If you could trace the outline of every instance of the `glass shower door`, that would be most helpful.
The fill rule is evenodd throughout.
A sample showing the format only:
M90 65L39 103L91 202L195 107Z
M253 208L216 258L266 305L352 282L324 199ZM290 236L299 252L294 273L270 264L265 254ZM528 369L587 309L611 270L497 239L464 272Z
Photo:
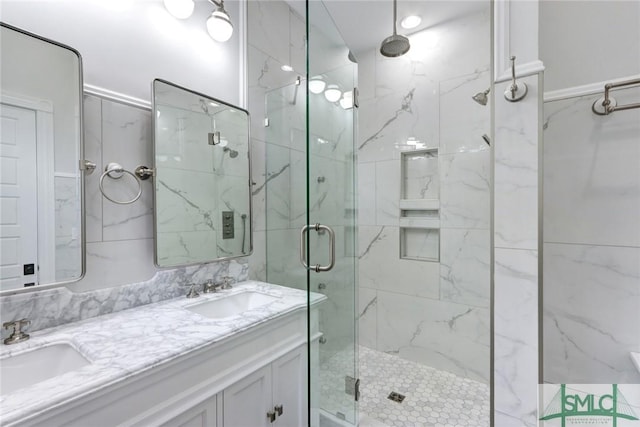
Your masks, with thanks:
M309 400L310 426L319 426L321 416L346 425L357 425L357 348L356 319L357 259L356 254L355 157L354 150L356 110L353 106L353 93L356 86L357 65L348 60L348 51L322 2L309 2L308 19L308 75L314 83L307 89L306 78L292 76L290 84L267 92L265 100L266 216L266 275L269 282L310 291L310 301L317 300L319 294L325 296L324 301L310 306L309 316L318 319L319 330L309 330ZM304 268L300 258L300 249L309 268ZM302 244L300 239L303 228L305 240Z
M356 165L354 146L357 110L354 106L354 89L357 85L357 65L348 59L349 52L323 3L319 1L307 1L307 67L310 83L307 89L306 159L307 163L306 190L306 239L307 283L310 292L323 294L328 298L318 306L321 337L310 336L312 347L319 350L311 353L311 405L312 423L321 417L357 425L357 396L358 392L356 299L357 279L355 169ZM313 360L313 354L318 354L318 360Z

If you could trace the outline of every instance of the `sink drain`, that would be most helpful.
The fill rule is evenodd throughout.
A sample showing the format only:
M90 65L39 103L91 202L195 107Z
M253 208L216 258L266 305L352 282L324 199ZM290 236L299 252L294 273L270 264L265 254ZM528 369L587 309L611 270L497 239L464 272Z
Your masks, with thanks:
M391 392L388 397L388 399L398 403L401 403L405 398L405 396L399 393L395 392Z

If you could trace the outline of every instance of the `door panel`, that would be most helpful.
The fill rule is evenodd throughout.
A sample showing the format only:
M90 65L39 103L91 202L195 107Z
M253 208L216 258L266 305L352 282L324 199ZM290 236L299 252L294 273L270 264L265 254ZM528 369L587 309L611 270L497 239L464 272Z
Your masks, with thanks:
M272 386L271 367L272 366L268 365L243 379L223 391L223 425L226 427L257 427L270 425L267 414L271 409Z
M357 402L346 386L351 378L357 378L356 296L357 264L356 250L355 157L355 129L357 108L353 107L353 95L357 86L357 65L348 59L349 51L322 2L310 1L308 5L308 74L311 79L321 75L326 85L325 92L317 94L309 91L307 95L308 120L307 125L307 225L321 224L331 228L335 235L335 266L328 272L308 271L308 291L323 293L329 300L320 306L320 328L323 334L320 346L319 365L310 368L318 370L319 386L319 409L353 424L357 424ZM330 264L330 232L309 231L307 252L310 266ZM332 101L326 89L337 88L341 93L340 100Z
M274 407L282 407L282 413L278 415L277 422L277 427L297 427L306 425L307 421L307 403L306 399L307 393L306 347L294 351L273 362L272 366L273 384L273 401Z
M37 283L37 180L33 170L36 165L36 111L0 104L0 194L0 261L0 265L2 281L0 285L1 289L19 289L27 282ZM35 264L35 273L24 277L23 264Z

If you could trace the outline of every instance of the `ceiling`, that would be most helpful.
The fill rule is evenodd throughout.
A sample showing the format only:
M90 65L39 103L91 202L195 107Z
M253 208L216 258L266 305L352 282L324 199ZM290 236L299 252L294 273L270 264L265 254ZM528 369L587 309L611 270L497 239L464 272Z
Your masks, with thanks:
M393 0L323 0L326 6L347 45L354 54L378 47L382 40L391 35L393 31ZM398 34L407 35L438 25L455 18L489 8L489 0L468 0L464 1L452 0L398 0ZM400 27L399 22L406 16L411 14L420 15L423 21L417 28L406 30ZM295 10L302 6L300 12L304 17L304 2L297 0L288 1Z

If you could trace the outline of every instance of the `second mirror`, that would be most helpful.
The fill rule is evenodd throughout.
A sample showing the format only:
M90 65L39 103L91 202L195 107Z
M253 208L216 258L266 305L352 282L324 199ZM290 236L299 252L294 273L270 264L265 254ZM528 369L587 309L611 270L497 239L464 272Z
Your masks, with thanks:
M153 83L154 112L155 210L155 262L160 267L181 266L250 255L252 251L250 175L249 119L247 111L210 97L159 79Z

